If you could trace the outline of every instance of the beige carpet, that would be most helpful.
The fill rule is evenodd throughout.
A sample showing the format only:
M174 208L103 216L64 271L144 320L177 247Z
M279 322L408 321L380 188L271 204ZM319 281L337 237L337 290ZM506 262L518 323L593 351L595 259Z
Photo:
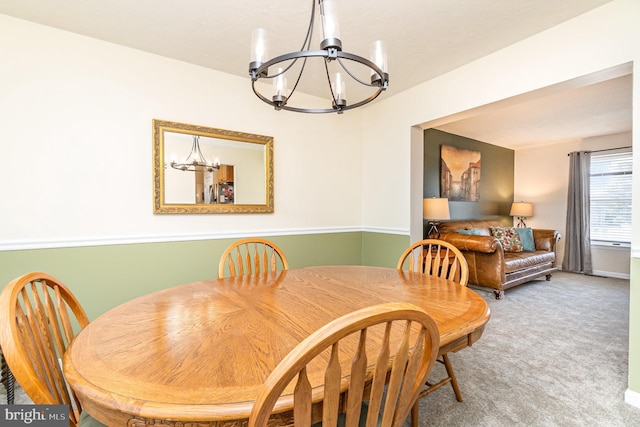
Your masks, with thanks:
M444 387L421 400L420 426L640 426L640 410L623 402L627 385L629 281L557 272L551 282L536 281L507 290L505 300L495 301L492 293L477 291L490 304L492 316L481 339L472 347L450 356L460 384L464 402L457 403L450 387ZM28 402L19 388L16 393L16 403ZM4 388L0 387L0 404L6 403ZM434 369L435 376L442 367L438 363Z
M629 295L629 281L557 272L550 281L535 281L507 290L504 301L496 301L490 293L477 290L490 305L492 316L481 339L472 347L450 355L465 402L458 403L450 387L443 388L422 399L420 426L640 426L640 410L625 403L624 394L627 387Z

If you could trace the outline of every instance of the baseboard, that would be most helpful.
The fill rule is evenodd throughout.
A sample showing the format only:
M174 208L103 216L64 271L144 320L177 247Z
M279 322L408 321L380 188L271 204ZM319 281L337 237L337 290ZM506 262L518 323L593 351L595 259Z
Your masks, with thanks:
M640 408L640 393L629 389L628 388L625 392L625 402L630 405L635 407Z
M630 274L626 273L613 272L607 271L597 270L593 270L590 276L594 276L606 278L614 278L630 280ZM584 274L578 272L566 271L559 267L557 271L564 271L569 273L578 274Z
M605 271L595 270L592 273L592 275L597 276L613 278L624 279L629 280L630 278L630 274L626 274L622 273Z

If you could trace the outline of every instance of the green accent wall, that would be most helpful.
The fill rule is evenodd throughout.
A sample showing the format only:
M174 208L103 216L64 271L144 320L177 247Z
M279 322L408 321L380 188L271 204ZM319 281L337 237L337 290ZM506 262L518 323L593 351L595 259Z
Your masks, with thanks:
M636 258L631 258L630 273L630 292L629 337L629 370L628 374L629 380L629 389L640 394L640 259Z
M514 151L483 142L433 129L426 129L424 133L424 153L423 198L440 197L440 152L442 144L468 150L479 151L481 155L480 202L453 201L449 202L451 220L476 219L491 219L498 220L506 224L512 224L512 219L509 215L511 204L514 200Z
M396 235L377 233L365 232L362 240L363 248L363 265L387 267L395 268L398 260L404 251L410 244L410 237L405 235Z
M41 271L52 275L67 285L77 297L91 319L122 303L158 290L190 282L216 278L219 259L225 249L236 239L228 239L94 246L65 248L6 251L0 252L0 288L15 278L32 271ZM409 237L389 234L357 231L353 232L294 235L266 237L278 245L285 253L291 269L305 266L350 264L395 267L398 258L409 243Z

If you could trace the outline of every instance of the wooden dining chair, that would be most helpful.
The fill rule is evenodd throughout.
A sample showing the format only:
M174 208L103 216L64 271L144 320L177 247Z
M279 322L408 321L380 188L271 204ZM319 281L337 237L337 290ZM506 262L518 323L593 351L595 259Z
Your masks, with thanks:
M15 378L29 398L36 404L60 404L69 405L70 426L101 426L103 425L82 411L82 407L72 390L68 386L62 371L61 358L77 333L90 322L79 302L67 287L50 275L38 272L34 272L16 278L5 287L0 295L0 345L7 363Z
M464 286L468 285L469 271L467 262L462 252L449 242L436 239L425 239L414 243L405 250L398 261L397 269L426 274L439 277L456 282Z
M266 239L260 238L246 238L235 242L228 247L222 255L219 262L218 274L218 278L239 276L279 270L288 270L288 263L283 251L274 243ZM224 274L228 271L228 275Z
M345 315L318 329L297 345L276 367L265 381L256 399L249 418L249 427L266 427L271 415L282 416L283 405L293 406L293 422L296 427L309 427L316 416L326 426L343 425L347 427L365 426L400 427L406 419L436 359L439 346L439 332L433 319L422 309L409 303L386 303L365 308ZM320 413L314 411L314 404L322 402Z
M458 283L463 286L467 286L469 275L469 270L467 262L460 250L448 242L436 239L426 239L414 243L405 250L398 261L397 269L440 277ZM435 391L446 384L451 384L457 401L463 401L457 380L448 354L444 353L437 361L445 366L447 376L438 382L427 381L419 397L421 398ZM419 405L419 398L412 410L412 427L417 427L418 423Z
M4 386L6 393L7 398L6 403L12 405L10 404L14 404L14 395L15 379L5 360L4 355L0 345L0 382Z

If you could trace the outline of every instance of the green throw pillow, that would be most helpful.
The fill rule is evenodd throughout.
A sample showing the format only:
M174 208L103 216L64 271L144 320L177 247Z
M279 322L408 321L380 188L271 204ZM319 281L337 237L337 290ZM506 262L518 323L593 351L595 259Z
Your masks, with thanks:
M532 228L526 227L528 228L516 228L523 246L523 251L535 251L535 244L533 236Z

